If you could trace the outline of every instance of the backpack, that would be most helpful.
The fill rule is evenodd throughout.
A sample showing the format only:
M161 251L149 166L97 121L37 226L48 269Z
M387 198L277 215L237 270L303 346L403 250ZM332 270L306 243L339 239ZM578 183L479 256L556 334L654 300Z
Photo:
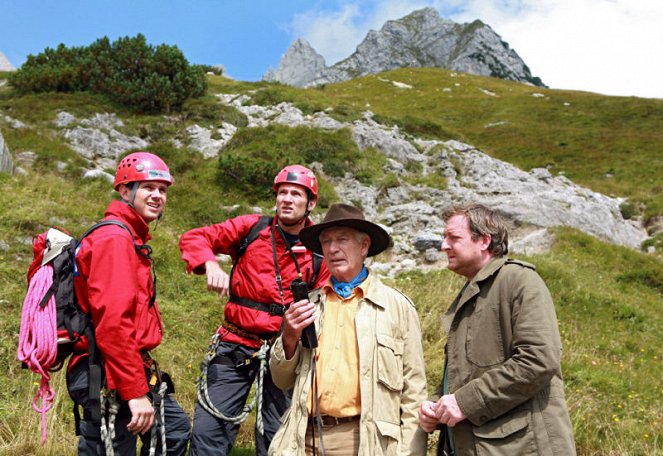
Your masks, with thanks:
M137 246L132 233L126 225L116 220L103 220L90 227L78 240L69 235L66 230L59 228L52 228L33 237L33 260L27 272L28 290L23 304L17 357L24 367L41 376L39 388L33 400L33 409L42 415L42 446L46 439L46 412L52 408L54 401L54 392L50 385L50 373L59 370L67 359L74 351L74 344L83 337L87 337L89 358L89 378L91 419L100 420L99 393L102 380L102 361L95 342L95 336L91 316L78 308L74 286L74 277L76 273L75 257L82 240L95 230L103 226L112 225L120 226L129 233L137 251L146 246ZM78 433L79 414L75 405L75 413Z

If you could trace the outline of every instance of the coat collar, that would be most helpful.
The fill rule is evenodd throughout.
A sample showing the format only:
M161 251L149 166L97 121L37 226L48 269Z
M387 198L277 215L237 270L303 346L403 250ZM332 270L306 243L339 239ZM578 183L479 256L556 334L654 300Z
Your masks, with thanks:
M383 286L382 283L377 276L369 270L369 283L364 295L365 301L369 302L374 305L381 308L386 308L385 303L389 302L389 297L387 294L387 287Z
M384 287L378 277L367 267L368 272L369 274L366 280L359 286L362 288L363 296L363 300L383 309L385 308L385 304L390 299L386 293L386 287ZM324 292L333 292L333 287L330 278L323 288Z
M150 240L151 236L149 232L149 226L138 214L135 210L126 204L117 200L113 200L106 210L105 217L120 220L129 226L132 230L141 240L144 243Z
M480 292L480 283L497 273L506 262L508 258L504 257L495 257L490 259L488 263L484 265L482 269L476 274L474 278L467 282L455 300L449 311L456 314L460 308Z

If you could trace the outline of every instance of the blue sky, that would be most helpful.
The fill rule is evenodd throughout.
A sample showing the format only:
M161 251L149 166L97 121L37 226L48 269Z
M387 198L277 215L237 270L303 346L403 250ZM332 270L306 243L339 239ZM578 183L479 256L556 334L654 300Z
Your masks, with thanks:
M294 38L303 37L331 64L351 54L370 29L379 29L386 20L399 18L416 9L431 5L445 18L467 23L478 18L488 24L521 56L532 72L552 88L584 90L606 94L663 98L663 0L374 0L356 1L334 0L109 0L0 0L0 50L14 66L20 66L29 54L37 54L46 47L87 45L105 35L111 39L143 33L151 45L164 43L178 46L191 63L222 64L233 78L250 81L260 79L270 66L275 67Z

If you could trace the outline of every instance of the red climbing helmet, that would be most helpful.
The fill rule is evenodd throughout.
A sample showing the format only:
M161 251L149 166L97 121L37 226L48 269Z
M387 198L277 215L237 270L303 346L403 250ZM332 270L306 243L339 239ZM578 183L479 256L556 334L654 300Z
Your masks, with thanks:
M131 182L142 181L161 181L171 186L173 180L168 167L162 159L152 153L146 152L136 152L128 155L121 160L117 168L114 183L114 189L118 190L119 185Z
M285 183L290 183L302 186L303 187L310 191L314 199L317 199L318 195L318 183L315 174L309 169L300 165L290 165L285 167L275 176L273 188L276 192L279 185Z

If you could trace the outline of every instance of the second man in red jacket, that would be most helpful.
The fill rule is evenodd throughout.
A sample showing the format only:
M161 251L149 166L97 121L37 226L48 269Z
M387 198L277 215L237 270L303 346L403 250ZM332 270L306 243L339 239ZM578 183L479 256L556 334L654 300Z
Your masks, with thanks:
M224 320L217 331L218 342L215 346L215 355L209 362L206 375L202 375L203 387L196 406L190 452L191 456L208 454L227 455L233 446L240 425L247 413L245 406L252 385L256 380L256 390L263 392L257 399L258 409L256 423L256 455L265 455L272 438L280 424L280 417L290 405L290 396L273 385L266 363L261 362L267 355L270 340L278 333L285 309L293 302L290 284L299 278L306 282L310 289L318 288L328 280L329 274L321 259L317 258L299 242L299 231L312 223L307 214L317 206L318 182L312 171L300 165L290 165L280 171L273 182L276 195L276 215L271 221L256 214L239 216L214 225L194 229L187 232L180 238L180 247L188 272L207 275L207 287L221 296L228 295L229 299L224 312ZM227 254L232 257L234 266L230 276L222 270L216 259L216 254ZM250 235L252 228L261 222L266 225L253 240Z

